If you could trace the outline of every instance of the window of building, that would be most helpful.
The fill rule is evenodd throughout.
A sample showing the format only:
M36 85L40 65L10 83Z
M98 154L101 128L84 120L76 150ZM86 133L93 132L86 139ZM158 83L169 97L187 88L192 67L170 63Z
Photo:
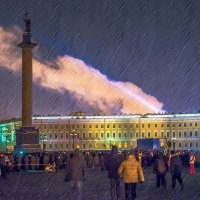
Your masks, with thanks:
M52 144L50 142L49 148L52 149Z
M44 129L46 129L46 123L44 126Z
M109 128L109 124L107 124L107 128Z
M98 132L96 132L96 138L98 138Z
M157 128L157 124L153 125L156 127L154 128Z
M179 123L179 127L181 127L181 123Z
M55 133L55 139L59 138L58 137L57 133Z
M187 133L188 132L184 131L184 137L187 137Z
M167 134L167 138L170 138L170 134L168 130Z
M194 136L193 135L193 132L191 130L190 132L190 137Z
M97 125L96 123L95 128L98 128L98 124Z
M162 130L161 134L161 138L164 138L164 132Z
M104 133L102 131L101 133L101 138L105 137L104 136Z
M148 128L150 128L150 124L148 124Z
M146 137L144 136L144 132L142 132L142 138Z
M73 130L75 127L73 123L71 127L72 127Z
M121 128L121 124L119 124L119 128Z
M83 128L85 128L85 124L83 124Z
M63 143L61 143L61 148L63 148Z
M142 128L144 128L144 124L142 124Z
M140 137L139 136L139 133L137 131L136 133L136 138Z
M173 130L172 135L173 136L171 137L176 138L175 132Z
M89 132L89 138L92 138L92 134L93 133Z
M85 143L83 143L83 148L85 148Z
M50 123L49 128L50 129L52 129L52 125Z
M157 137L157 132L156 133L155 131L154 136Z
M49 137L51 140L52 136L52 133L49 133Z
M196 142L196 147L198 147L198 142Z
M150 138L150 132L148 132L148 138Z
M113 132L113 138L115 138L115 132Z
M57 143L55 143L55 149L57 149L58 145L57 147Z
M103 124L101 124L101 128L104 128Z
M190 143L190 147L192 147L193 146L191 141Z
M121 132L119 132L119 138L121 138Z
M136 124L136 128L138 128L138 124Z
M107 132L107 138L109 138L109 132Z
M115 124L113 124L113 128L115 128Z
M85 132L82 133L83 138L85 138Z
M89 124L89 128L92 128L92 126L93 125Z
M164 124L161 124L162 129L164 126Z
M61 137L62 139L63 137L63 132L60 133Z
M167 127L169 127L169 123L167 123Z
M124 135L125 139L127 137L127 133L125 131Z
M187 143L185 143L185 147L187 147Z
M190 123L190 127L192 127L192 123Z
M175 127L175 123L174 124L173 122L172 127Z
M180 130L179 132L179 138L183 137L182 136L182 134Z
M197 125L199 124L195 123L195 127L199 126Z
M181 148L181 142L179 142L179 148Z
M128 125L124 124L124 128L127 128L127 126Z
M184 127L187 127L187 125L188 124L184 123Z
M134 127L132 126L134 125L130 124L130 128Z
M79 124L77 124L77 129L79 129Z
M198 131L196 129L195 131L194 134L195 132L195 137L198 137Z
M134 137L133 136L133 132L130 132L130 138Z
M68 138L68 133L66 133L66 138Z

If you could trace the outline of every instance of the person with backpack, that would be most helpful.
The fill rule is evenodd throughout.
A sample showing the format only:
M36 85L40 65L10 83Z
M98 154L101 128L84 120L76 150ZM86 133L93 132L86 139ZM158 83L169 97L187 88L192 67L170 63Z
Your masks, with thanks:
M153 173L157 174L156 175L156 185L159 189L160 185L161 184L165 189L166 187L166 178L165 178L167 170L167 164L164 160L164 158L160 153L160 156L159 154L155 160L153 167Z
M170 169L172 177L172 188L173 190L176 186L176 181L177 179L181 187L180 190L182 190L184 186L183 181L181 176L182 162L180 158L179 159L179 154L174 152L173 150L171 153L170 165Z
M190 175L192 175L192 177L195 173L195 164L196 160L195 153L193 152L191 152L190 157L190 162L189 160L190 168Z

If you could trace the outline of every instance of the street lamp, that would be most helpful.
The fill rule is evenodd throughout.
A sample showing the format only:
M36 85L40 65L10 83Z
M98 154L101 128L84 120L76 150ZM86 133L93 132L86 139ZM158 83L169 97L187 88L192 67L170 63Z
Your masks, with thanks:
M69 134L72 136L73 142L73 152L74 150L74 144L75 138L77 135L77 134L73 128L72 133Z

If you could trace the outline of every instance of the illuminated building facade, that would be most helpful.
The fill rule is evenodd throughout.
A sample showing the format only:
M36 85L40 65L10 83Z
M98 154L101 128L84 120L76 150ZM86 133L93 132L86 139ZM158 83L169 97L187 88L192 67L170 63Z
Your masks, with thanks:
M87 116L78 114L71 116L45 116L33 117L33 122L36 129L39 129L41 135L45 135L41 141L40 141L45 151L70 151L77 147L83 150L103 150L110 149L111 145L117 145L121 149L126 149L135 148L137 145L137 139L142 138L159 138L162 146L167 141L171 141L171 149L177 150L178 149L182 150L187 149L199 149L200 145L200 114L182 114L140 115L100 116ZM16 127L16 123L20 125L20 121L15 122L9 122L14 124L13 127ZM2 130L0 133L0 137L2 140ZM7 127L5 123L4 125L5 129Z

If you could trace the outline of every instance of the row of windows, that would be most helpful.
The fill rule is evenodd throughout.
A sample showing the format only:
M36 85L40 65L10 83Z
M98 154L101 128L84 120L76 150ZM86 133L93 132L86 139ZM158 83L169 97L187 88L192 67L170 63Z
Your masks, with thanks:
M55 143L51 143L47 146L50 149L56 148L55 149L61 148L62 149L72 148L72 144L64 143L59 143L61 144ZM191 148L195 147L199 147L199 143L197 142L191 143L193 142L178 142L177 145L180 148L185 148L183 147L187 148L189 147ZM110 146L110 145L108 142L107 144L101 143L102 144L95 143L94 145L93 143L93 147L97 148L100 147L109 148ZM86 143L81 143L83 144L79 144L78 147L85 148L90 148L92 147L92 144L90 143L84 144ZM124 147L126 148L130 146L125 142L123 143L119 143L117 144L119 148ZM132 145L133 144L129 145L132 146ZM76 146L77 148L77 145Z
M58 124L52 125L53 124L47 125L43 124L45 125L40 124L35 126L41 129L48 129L46 128L53 129L51 128L56 129L60 128L62 129L69 128L69 127L73 129L78 129L82 127L83 129L87 127L86 126L85 124L79 125L81 124L74 125L73 123L72 125L66 124L56 125ZM164 124L163 123L159 126L163 128L165 127L192 127L193 125L193 123L177 123L179 124L172 123L171 126L170 125L170 123ZM106 128L123 128L133 128L133 124L112 124L112 127L110 124L106 124L105 127ZM158 128L158 124L141 124L141 127L144 128L152 128L150 127ZM95 128L104 128L104 124L97 124L96 123ZM88 128L92 128L92 125L90 124L87 125ZM195 122L194 125L196 128L198 125L198 123ZM139 128L139 124L135 124L135 127L138 128Z
M114 137L112 138L120 137L118 138L124 137L128 137L132 138L133 137L137 137L135 138L142 137L142 138L149 137L147 138L153 137L158 138L156 137L166 138L164 137L170 138L170 135L171 135L172 138L180 137L199 137L198 131L196 129L193 133L193 131L183 131L185 132L180 131L179 130L177 134L174 130L171 134L170 133L170 131L165 132L163 131L160 132L160 136L156 130L153 134L149 131L147 133L143 132L142 131L140 135L139 132L135 132L135 134L132 132L129 133L129 134L125 132L125 133L118 132L118 134L114 132L112 133L107 132L105 135L107 138ZM94 136L90 131L87 135L84 131L82 134L78 133L75 135L67 133L65 133L66 137L66 138L73 137L79 138L80 137L85 138L87 137L92 138L92 136L98 138L103 138L104 136L104 132L98 133L97 131ZM57 139L60 138L64 138L64 134L63 132L58 135L58 133L50 133L48 134L48 138L53 138Z

